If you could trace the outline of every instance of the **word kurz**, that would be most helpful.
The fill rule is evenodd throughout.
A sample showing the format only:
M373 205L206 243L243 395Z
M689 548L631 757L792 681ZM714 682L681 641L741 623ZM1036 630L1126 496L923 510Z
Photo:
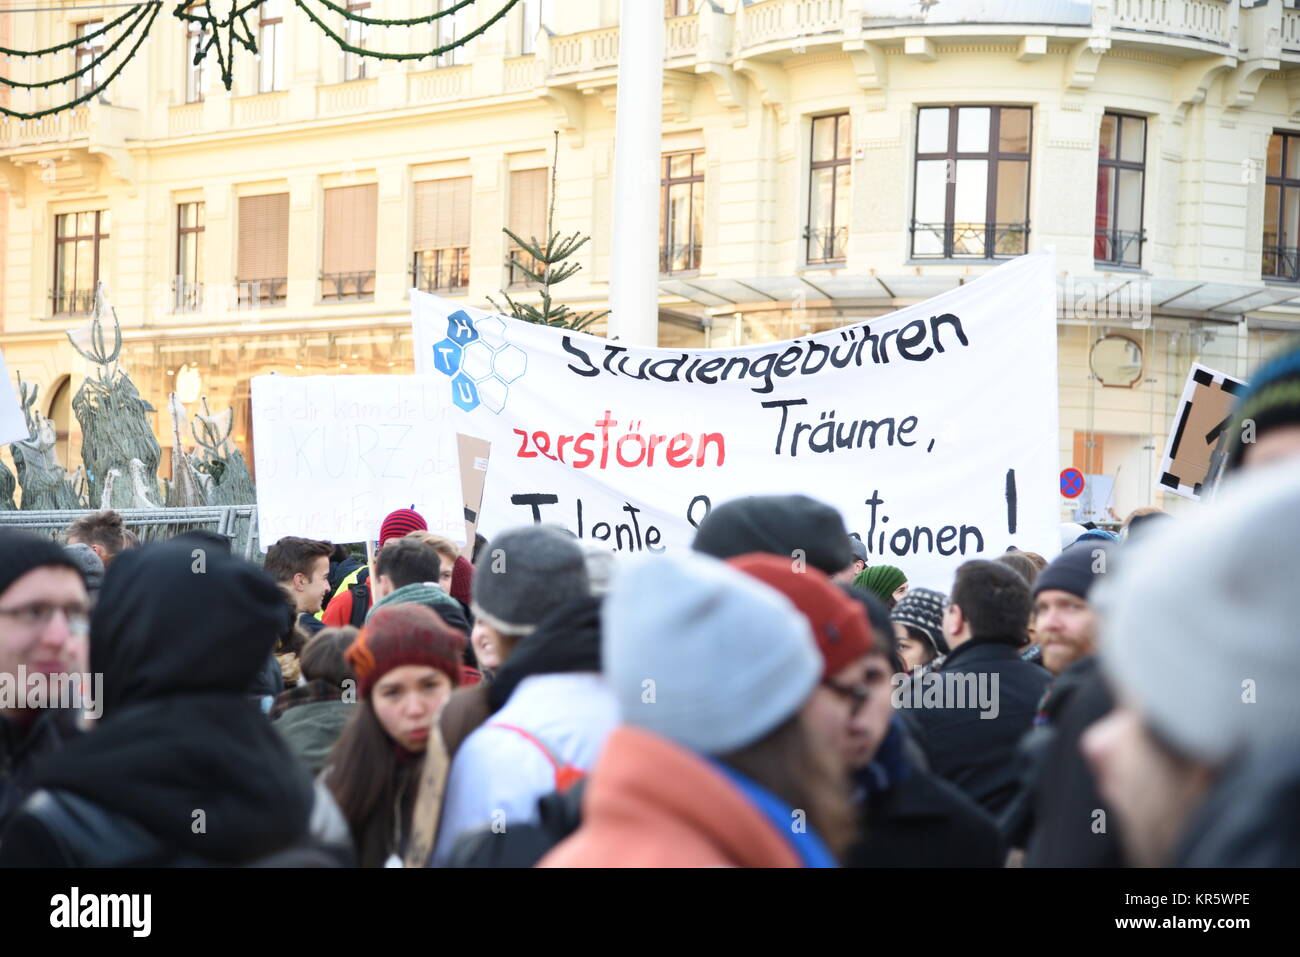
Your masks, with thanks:
M697 467L705 466L707 453L712 447L716 466L721 466L725 460L725 438L720 432L704 433L694 437L685 432L670 437L664 434L641 434L641 421L626 422L624 434L611 441L610 430L619 423L611 418L611 410L605 410L604 417L593 424L600 432L598 453L590 447L597 439L597 433L586 432L576 436L564 434L554 436L543 430L528 432L517 428L512 430L522 438L516 457L523 458L544 457L582 470L595 464L598 469L609 468L612 448L614 465L625 468L654 467L656 451L662 446L659 458L671 468L683 468L693 463ZM565 457L566 449L570 449L571 459Z

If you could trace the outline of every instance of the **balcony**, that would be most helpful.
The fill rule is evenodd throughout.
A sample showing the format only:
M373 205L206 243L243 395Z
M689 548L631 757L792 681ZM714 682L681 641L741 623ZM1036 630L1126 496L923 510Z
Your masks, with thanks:
M1095 231L1094 255L1097 267L1108 266L1131 268L1141 268L1141 248L1146 239L1145 231L1129 231L1100 228Z
M737 58L793 47L800 52L808 47L822 43L838 43L842 40L846 24L846 11L850 13L860 5L840 0L764 0L747 7L741 7L736 19L735 32L735 49Z
M91 106L51 115L28 121L9 120L0 124L0 150L18 149L52 143L69 146L75 141L89 138Z
M1236 46L1238 24L1237 20L1238 4L1229 0L1115 0L1110 22L1110 30L1153 35L1178 40L1194 40L1227 49ZM1094 11L1094 24L1098 18Z
M1027 250L1028 222L1006 223L923 222L913 221L911 225L912 241L912 256L913 260L991 259L1023 255Z
M1261 274L1263 279L1276 282L1295 283L1300 282L1300 248L1290 246L1266 245L1264 245L1262 253Z

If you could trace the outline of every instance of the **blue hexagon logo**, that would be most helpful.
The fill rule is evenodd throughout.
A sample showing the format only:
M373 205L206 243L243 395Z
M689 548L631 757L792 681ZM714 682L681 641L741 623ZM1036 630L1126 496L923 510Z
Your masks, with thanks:
M472 411L480 402L478 391L474 382L467 375L459 374L454 377L451 383L454 403L466 412Z
M449 376L455 376L461 364L462 350L458 344L449 339L442 339L432 347L434 355L434 366L442 373Z
M459 310L448 317L448 338L454 342L464 345L480 337L475 327L473 320L463 310Z

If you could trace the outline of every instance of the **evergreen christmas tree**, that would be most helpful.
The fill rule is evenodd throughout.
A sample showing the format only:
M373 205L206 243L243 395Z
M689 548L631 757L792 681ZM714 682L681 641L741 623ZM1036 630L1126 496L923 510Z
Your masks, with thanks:
M567 261L591 239L578 232L563 238L554 228L554 217L559 134L556 130L548 213L546 226L547 238L543 246L535 235L526 240L507 227L502 229L531 259L522 256L513 264L540 288L541 306L514 301L507 292L502 291L508 309L504 309L489 297L497 311L523 321L581 331L607 315L609 311L577 313L564 304L556 304L550 289L580 270L580 263Z

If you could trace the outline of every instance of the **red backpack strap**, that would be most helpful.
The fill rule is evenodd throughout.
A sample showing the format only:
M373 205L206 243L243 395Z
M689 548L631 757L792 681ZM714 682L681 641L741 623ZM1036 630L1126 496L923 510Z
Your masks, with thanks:
M522 736L542 752L552 767L556 789L561 792L566 791L585 776L585 772L571 765L561 763L553 752L539 739L524 729L514 725L493 722L487 727L496 727L512 731Z

